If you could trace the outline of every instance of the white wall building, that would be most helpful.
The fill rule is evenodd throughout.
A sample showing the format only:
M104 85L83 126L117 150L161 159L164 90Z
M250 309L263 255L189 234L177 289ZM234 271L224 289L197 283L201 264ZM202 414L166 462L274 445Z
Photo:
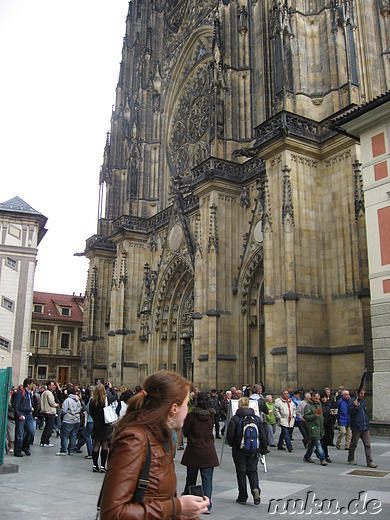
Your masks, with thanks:
M371 305L372 334L373 346L373 419L380 422L388 422L390 415L390 403L388 397L388 387L390 379L390 90L383 95L353 110L338 122L339 128L360 139L367 236Z
M46 217L31 207L18 197L14 198L0 204L0 352L1 368L12 366L12 380L14 385L21 383L28 373L28 358L33 300L33 287L38 245L46 233L45 225L47 221Z

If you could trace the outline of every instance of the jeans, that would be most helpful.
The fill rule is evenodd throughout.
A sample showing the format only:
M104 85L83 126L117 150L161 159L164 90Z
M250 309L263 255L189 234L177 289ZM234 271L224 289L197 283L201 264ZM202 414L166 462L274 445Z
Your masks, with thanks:
M211 498L212 494L212 490L213 472L214 468L201 468L187 467L187 473L186 482L183 494L189 494L189 486L196 485L197 479L198 471L200 471L201 475L203 489L205 496L209 497L210 503L208 510L210 511L212 507Z
M292 449L292 445L290 435L290 428L283 426L281 426L281 432L279 438L278 444L278 448L282 448L283 446L283 440L285 441L288 449L290 450Z
M260 489L257 468L258 466L259 454L252 455L248 455L241 450L233 450L232 454L235 466L239 493L238 496L238 500L242 501L246 501L248 497L247 488L246 477L248 477L252 496L255 489Z
M46 444L46 445L50 443L50 438L54 427L56 416L56 414L49 414L45 413L44 415L45 421L45 426L41 436L40 444Z
M35 421L31 413L23 416L26 418L20 421L18 417L15 418L15 432L14 453L16 454L29 450L30 445L34 439L35 431Z
M92 454L92 449L93 449L91 437L93 430L93 422L87 422L86 427L81 429L80 432L79 438L75 447L79 450L85 443L87 447L87 452L90 457Z
M321 439L311 439L310 443L304 456L305 459L309 459L315 450L317 455L319 458L321 462L325 459L325 453L322 446L321 441Z
M61 442L60 451L62 453L66 453L68 448L68 453L73 453L76 444L77 434L80 426L80 422L74 423L68 423L63 421L61 425L60 438ZM69 438L69 444L67 443Z

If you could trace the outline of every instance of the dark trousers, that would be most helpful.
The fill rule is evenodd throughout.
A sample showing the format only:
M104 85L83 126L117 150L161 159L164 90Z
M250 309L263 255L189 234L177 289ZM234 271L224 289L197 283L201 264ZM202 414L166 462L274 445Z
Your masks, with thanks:
M304 443L308 445L310 443L310 439L307 431L305 428L304 424L306 424L302 421L296 421L295 424L298 428L302 436L303 440Z
M220 429L219 418L219 414L215 413L214 416L214 422L215 430L215 434L217 438L220 437Z
M372 457L372 453L370 439L370 430L365 430L363 431L352 431L352 436L351 443L349 448L348 457L348 461L354 460L355 452L359 439L361 439L363 443L365 454L366 459L366 463L368 464L373 461Z
M258 472L257 470L258 466L259 454L252 455L248 455L242 450L235 450L232 452L233 460L235 465L238 488L238 499L245 502L248 498L246 478L247 476L248 478L252 495L255 489L260 489L259 483Z
M51 435L54 428L55 421L56 417L56 414L49 414L45 413L44 416L45 420L45 424L44 429L42 433L40 443L43 444L49 444Z

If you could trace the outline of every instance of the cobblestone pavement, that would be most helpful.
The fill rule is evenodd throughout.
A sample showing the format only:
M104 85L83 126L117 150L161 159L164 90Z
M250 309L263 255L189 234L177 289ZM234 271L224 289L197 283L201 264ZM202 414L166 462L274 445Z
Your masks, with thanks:
M271 452L266 456L267 472L259 465L262 493L260 506L254 506L252 498L244 505L236 504L237 490L236 477L229 447L216 439L217 452L222 460L220 467L215 469L213 485L213 508L210 517L219 520L258 519L293 516L300 514L299 518L321 518L344 520L348 519L381 520L390 519L390 437L372 437L374 459L378 466L375 470L366 468L363 445L359 443L356 454L357 466L346 465L347 451L330 448L330 455L333 463L325 467L315 464L303 463L304 448L297 432L293 453L270 448ZM54 439L54 448L40 448L37 442L32 448L32 457L15 458L11 455L5 455L5 464L17 464L20 472L0 475L0 519L23 520L91 520L95 518L97 498L103 478L102 474L91 473L92 460L84 460L84 454L76 454L72 457L57 457L53 454L59 449L59 439ZM176 468L178 479L178 495L183 491L186 469L180 463L183 451L178 451L176 457ZM355 471L364 471L361 476ZM329 506L328 500L335 500Z

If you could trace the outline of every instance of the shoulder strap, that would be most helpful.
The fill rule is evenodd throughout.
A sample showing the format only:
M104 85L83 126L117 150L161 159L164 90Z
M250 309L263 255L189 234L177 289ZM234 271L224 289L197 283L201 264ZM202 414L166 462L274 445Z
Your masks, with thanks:
M141 503L143 502L144 494L148 487L149 483L149 473L151 461L151 449L149 439L147 439L147 453L145 462L140 474L137 485L136 491L132 500L134 502Z
M144 498L144 494L148 487L149 483L149 475L151 460L151 449L149 439L147 436L147 450L146 459L144 465L141 470L137 484L136 490L134 495L132 499L132 502L142 503ZM97 504L97 509L96 520L100 520L100 514L102 494L106 477L105 475L101 488Z

